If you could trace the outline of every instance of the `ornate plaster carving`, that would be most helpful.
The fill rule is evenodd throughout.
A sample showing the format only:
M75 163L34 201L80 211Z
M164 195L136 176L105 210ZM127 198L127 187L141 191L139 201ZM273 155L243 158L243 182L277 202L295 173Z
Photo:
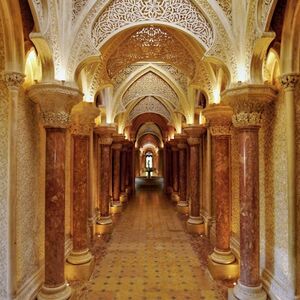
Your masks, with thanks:
M139 98L152 95L153 96L158 96L164 99L168 99L176 108L179 104L179 100L177 95L171 87L161 78L157 75L152 72L149 72L142 76L130 86L123 96L122 102L125 107L132 101Z
M131 121L136 117L144 113L156 113L161 115L167 119L169 121L171 121L171 115L170 113L164 105L158 100L154 97L148 96L143 99L135 106L134 107L129 114L128 120Z
M91 34L95 46L99 48L101 44L109 35L123 27L140 22L148 21L158 21L166 23L172 23L190 32L199 39L205 48L210 48L214 39L214 33L211 25L200 10L188 0L170 0L164 1L154 0L148 1L150 0L115 0L98 17L93 25Z
M232 0L215 0L219 3L218 4L222 9L230 22L232 22Z
M41 109L41 115L44 126L49 127L59 127L64 128L69 126L70 120L70 112L73 106L82 100L82 94L79 90L65 86L60 85L56 84L36 84L29 89L28 94L29 96L34 102L39 104Z
M72 21L74 22L78 15L81 13L88 1L89 0L73 0L72 3Z
M300 74L298 73L289 73L291 74L286 74L282 75L280 80L281 82L281 84L285 90L290 90L288 89L294 90L299 80L300 76Z
M183 44L173 35L169 31L156 26L150 25L151 26L144 27L136 31L127 38L108 59L107 66L108 73L110 77L114 77L118 73L127 66L138 61L146 61L148 60L153 61L157 60L166 62L170 64L174 65L192 79L195 71L195 62Z
M18 90L23 83L24 81L25 75L17 72L5 72L3 75L3 77L4 81L9 89L14 89Z

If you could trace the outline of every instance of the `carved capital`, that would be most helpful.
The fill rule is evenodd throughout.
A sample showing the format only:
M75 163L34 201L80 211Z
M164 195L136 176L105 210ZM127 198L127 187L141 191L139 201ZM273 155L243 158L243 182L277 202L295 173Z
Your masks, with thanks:
M92 132L91 131L95 125L95 119L99 114L99 109L95 107L93 103L85 102L81 102L79 103L73 107L71 114L71 122L72 120L71 129L71 133L75 135L88 135Z
M189 137L187 140L188 144L191 146L199 145L201 141L201 139L199 138L193 137Z
M111 145L113 141L112 135L116 133L116 127L114 126L105 125L101 125L96 127L95 126L94 130L99 137L99 139L98 140L101 145Z
M214 125L215 126L210 126L210 131L213 137L214 136L227 136L231 135L231 126Z
M187 134L188 138L198 138L203 134L206 132L206 126L204 125L191 125L184 128L184 132Z
M23 84L25 77L25 75L21 73L17 72L4 72L3 75L3 79L5 83L8 88L8 89L19 90L20 86Z
M211 134L215 136L218 135L230 135L231 133L232 118L233 112L232 108L230 106L226 106L222 104L213 104L215 105L210 105L205 109L203 110L203 114L207 120L210 130Z
M283 74L280 79L281 84L285 91L286 90L294 90L299 80L300 76L300 74L298 73L290 73L288 74Z
M70 124L70 113L73 106L82 100L83 94L77 89L55 83L40 83L30 87L28 94L32 101L40 105L41 114L40 112L41 120L45 127L64 128L68 127Z
M122 149L122 144L120 143L113 143L112 145L112 149L121 151Z
M99 140L99 144L109 146L112 144L113 140L112 138L108 137L100 137Z
M223 91L222 96L223 102L229 105L233 108L233 113L232 122L235 127L260 126L261 125L262 115L265 105L273 101L276 97L277 92L273 86L267 85L256 85L247 84Z

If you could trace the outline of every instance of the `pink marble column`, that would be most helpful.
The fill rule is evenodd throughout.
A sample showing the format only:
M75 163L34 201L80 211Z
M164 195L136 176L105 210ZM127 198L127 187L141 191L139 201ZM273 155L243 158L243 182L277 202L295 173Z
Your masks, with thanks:
M90 137L94 124L95 119L99 113L99 111L92 103L82 102L73 108L71 117L72 119L71 131L73 142L73 157L72 162L73 170L72 187L73 193L72 202L73 212L72 216L73 222L72 221L73 228L72 232L73 240L73 248L67 260L70 264L77 265L85 264L91 261L92 256L88 246L88 213L90 193L89 194L90 187L89 186L90 182L89 178L90 170Z
M187 189L187 152L188 146L186 140L186 138L179 138L178 141L177 147L179 150L179 191L180 199L177 205L177 208L178 212L184 213L188 213Z
M122 147L121 156L121 166L120 191L121 191L120 200L121 202L125 202L127 201L126 186L126 177L127 159L127 148L125 142L124 142Z
M99 136L98 140L100 148L99 176L100 178L100 193L99 197L100 203L100 216L98 220L97 219L97 224L103 227L107 226L107 227L111 226L112 222L110 211L110 191L111 169L111 146L113 141L112 134L115 133L115 127L102 125L95 128L95 131ZM103 228L104 231L107 230Z
M190 150L189 165L189 177L188 181L189 183L189 187L190 207L189 218L187 222L188 227L187 227L190 232L194 232L201 233L204 231L203 218L200 213L200 157L201 153L200 153L202 142L202 135L206 130L205 126L197 125L192 125L184 128L185 133L189 136L187 140L189 145Z
M174 144L171 149L172 149L172 165L173 169L172 178L173 186L172 184L173 189L173 193L179 194L178 193L178 186L179 188L178 179L178 149Z
M166 145L166 164L167 182L167 193L170 194L172 193L173 189L172 184L173 186L172 179L172 155L171 146L169 142L167 142Z
M120 143L114 143L112 147L113 153L113 175L112 179L113 183L113 193L112 212L115 213L120 213L122 208L122 205L120 201L120 189L121 177L120 179L121 173L121 154L122 144Z
M235 258L230 249L231 223L231 158L231 152L230 148L231 138L230 133L232 113L233 114L231 107L223 105L209 105L203 112L209 124L214 146L213 149L214 162L213 169L214 176L213 180L214 188L216 223L216 246L213 253L210 257L215 263L228 265L235 261Z
M70 112L72 107L82 99L82 94L76 89L54 83L41 83L31 87L28 92L29 97L40 106L42 119L46 133L46 164L45 168L46 172L45 183L45 277L43 286L37 296L38 300L55 299L68 299L71 295L71 288L66 284L64 271L65 263L65 175L66 147L66 129L70 123Z
M240 216L240 278L233 291L229 291L229 298L245 300L252 299L257 299L262 300L267 298L266 294L262 287L260 279L260 269L259 262L260 256L259 235L260 231L259 226L259 142L258 135L261 122L263 106L275 99L276 95L276 91L273 87L266 85L242 85L235 88L225 91L223 95L224 101L233 107L234 112L232 120L234 125L238 129L239 149L239 161L240 165L239 178Z

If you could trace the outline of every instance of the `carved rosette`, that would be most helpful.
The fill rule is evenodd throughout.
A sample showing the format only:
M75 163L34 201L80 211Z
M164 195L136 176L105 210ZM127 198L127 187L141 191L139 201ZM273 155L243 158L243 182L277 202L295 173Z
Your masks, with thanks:
M41 120L44 126L48 128L64 128L69 127L71 119L70 114L72 107L76 104L82 100L83 94L77 89L56 83L39 83L39 84L32 85L28 91L29 98L40 106L40 111Z
M285 91L286 90L294 90L299 80L300 76L300 74L298 73L290 73L288 74L283 74L280 79L281 84Z
M25 77L25 75L21 73L17 72L4 72L2 75L4 81L8 89L19 90L20 86L23 84Z
M233 112L231 107L220 104L212 104L214 105L210 105L205 109L203 110L203 114L207 120L210 131L213 136L226 136L231 135L232 118Z
M276 90L273 86L269 85L263 85L245 84L231 89L225 90L222 94L222 98L223 102L231 106L233 110L232 122L234 126L239 128L246 127L261 127L262 115L264 108L264 106L273 101L276 97Z
M95 107L93 103L87 102L80 102L80 103L74 106L71 113L71 117L72 123L70 128L71 134L76 135L90 135L92 129L94 128L95 124L95 120L97 116L98 116L100 112L98 108Z

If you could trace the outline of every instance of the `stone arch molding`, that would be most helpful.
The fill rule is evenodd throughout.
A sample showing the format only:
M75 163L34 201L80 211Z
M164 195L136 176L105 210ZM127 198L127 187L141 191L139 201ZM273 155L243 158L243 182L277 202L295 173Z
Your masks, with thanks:
M214 33L213 28L201 11L188 0L168 0L164 1L154 0L115 0L98 16L92 27L91 35L94 45L98 49L115 33L123 29L138 25L139 23L143 24L148 23L162 23L168 25L172 24L182 30L194 35L194 36L206 50L212 46L214 39Z

